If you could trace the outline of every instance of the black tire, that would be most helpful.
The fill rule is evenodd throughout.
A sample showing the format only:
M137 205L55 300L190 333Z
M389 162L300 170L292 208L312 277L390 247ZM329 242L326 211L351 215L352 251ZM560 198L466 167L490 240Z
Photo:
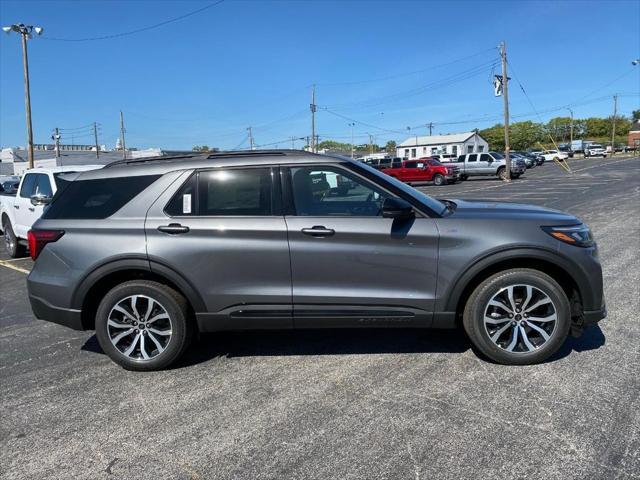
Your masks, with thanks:
M460 176L460 180L465 181L468 179L468 175L464 174Z
M497 175L500 180L506 180L506 171L505 167L500 167L497 171Z
M438 186L444 185L446 182L444 176L440 174L436 174L433 179L435 185Z
M97 339L102 349L113 361L127 370L140 371L152 371L164 369L178 360L189 345L196 329L188 315L188 303L183 296L171 288L158 282L143 280L134 280L120 284L108 292L100 303L96 314L95 325ZM133 358L124 354L112 343L108 325L109 314L118 303L134 295L142 295L152 299L160 305L166 312L170 319L169 327L171 334L165 349L148 360ZM141 334L152 335L150 331L146 332L138 330L132 326L133 335ZM141 348L138 342L137 351ZM153 347L151 341L149 345Z
M4 247L7 254L12 258L20 258L26 256L26 247L18 242L18 240L14 233L9 221L5 219L3 226L4 238Z
M520 178L521 174L512 174L511 177L512 179L516 179Z
M551 277L539 271L531 269L511 269L496 274L483 281L473 292L467 301L463 315L463 324L466 332L475 347L484 355L494 361L502 364L517 365L525 365L543 362L556 352L566 340L571 326L570 305L565 293L558 283ZM492 341L486 328L484 318L489 301L502 289L512 285L524 285L532 286L551 300L556 314L557 319L548 340L532 351L520 352L509 352ZM522 334L518 333L514 336L519 342L523 342ZM511 325L519 323L515 319L506 323Z

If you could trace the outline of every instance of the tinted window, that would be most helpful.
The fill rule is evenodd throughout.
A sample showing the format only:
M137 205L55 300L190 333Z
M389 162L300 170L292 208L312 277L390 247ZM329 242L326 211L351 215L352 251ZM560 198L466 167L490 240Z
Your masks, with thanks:
M489 155L487 154L481 154L480 157L480 161L487 162L489 162L491 159Z
M198 197L198 215L207 216L262 216L271 215L272 211L271 203L272 189L271 172L270 168L258 168L254 169L238 170L233 169L227 170L204 171L199 174Z
M468 155L468 162L473 162L477 161L477 154L472 154Z
M405 168L417 168L417 162L406 162L405 164Z
M333 167L324 167L312 166L310 167L300 167L291 169L293 197L297 215L302 216L380 216L383 202L389 195L374 185L347 171Z
M20 192L20 197L26 198L30 198L34 194L35 188L37 181L38 174L26 174L24 179L22 185Z
M35 195L44 196L49 198L53 196L51 185L48 175L43 174L39 174L36 182Z
M394 160L392 163L392 168L401 168L402 166L402 161L400 160Z
M49 207L44 213L43 218L48 219L99 219L106 218L112 215L156 180L160 175L140 176L71 181L62 192L58 191Z

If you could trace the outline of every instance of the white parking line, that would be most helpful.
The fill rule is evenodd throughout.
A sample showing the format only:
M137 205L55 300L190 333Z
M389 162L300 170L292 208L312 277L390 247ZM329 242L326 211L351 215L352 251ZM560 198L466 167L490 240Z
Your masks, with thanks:
M0 260L0 266L4 266L5 267L22 273L29 274L31 270L29 270L13 265L7 261Z

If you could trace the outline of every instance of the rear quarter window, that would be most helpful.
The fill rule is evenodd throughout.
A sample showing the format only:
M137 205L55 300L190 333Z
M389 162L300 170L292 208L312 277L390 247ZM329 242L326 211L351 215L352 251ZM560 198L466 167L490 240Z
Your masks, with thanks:
M42 218L47 219L103 219L111 216L161 176L158 175L124 177L70 181L64 190L59 190L50 205L43 214Z

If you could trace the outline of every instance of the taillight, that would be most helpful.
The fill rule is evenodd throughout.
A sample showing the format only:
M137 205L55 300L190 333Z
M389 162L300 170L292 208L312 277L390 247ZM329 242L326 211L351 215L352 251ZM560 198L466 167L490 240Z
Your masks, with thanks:
M29 230L27 235L28 239L28 243L31 259L36 260L45 245L49 243L55 242L61 238L65 232L62 230Z

